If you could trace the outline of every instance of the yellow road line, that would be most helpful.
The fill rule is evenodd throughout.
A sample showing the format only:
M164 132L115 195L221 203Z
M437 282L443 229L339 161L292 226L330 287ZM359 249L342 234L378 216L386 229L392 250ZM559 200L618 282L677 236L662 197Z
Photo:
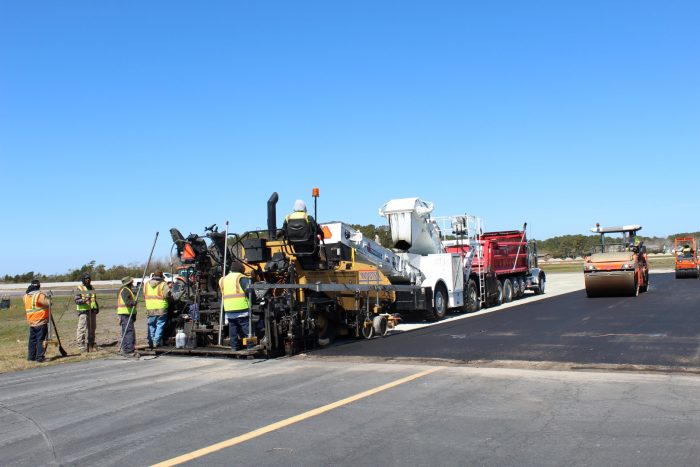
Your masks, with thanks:
M441 367L435 367L394 381L346 398L266 426L212 445L153 465L152 467L166 467L178 465L218 451L244 442L321 414L389 389L431 374L443 368Z

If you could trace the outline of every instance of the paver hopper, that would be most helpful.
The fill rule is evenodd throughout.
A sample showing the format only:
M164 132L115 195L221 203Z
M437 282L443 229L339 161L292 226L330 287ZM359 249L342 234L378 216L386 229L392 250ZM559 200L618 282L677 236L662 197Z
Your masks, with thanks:
M586 293L588 297L610 296L636 296L641 292L645 292L648 288L648 268L646 248L639 240L636 234L642 227L638 225L634 225L618 227L602 227L598 224L590 230L600 235L600 243L586 259L584 263L584 276ZM606 242L605 234L619 234Z
M674 239L675 269L675 278L699 278L700 267L697 256L696 246L696 242L695 238L689 237L683 237Z

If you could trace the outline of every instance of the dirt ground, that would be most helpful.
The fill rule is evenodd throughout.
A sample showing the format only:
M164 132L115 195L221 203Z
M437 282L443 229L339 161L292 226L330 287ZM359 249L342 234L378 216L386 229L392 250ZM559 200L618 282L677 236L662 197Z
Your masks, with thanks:
M118 343L121 331L116 313L116 293L102 293L98 292L98 301L101 310L97 316L96 337L97 351L81 354L76 343L77 315L72 297L53 297L52 313L57 324L58 333L63 347L69 356L61 358L57 346L49 345L46 351L47 362L42 363L27 361L28 328L21 297L12 297L10 309L0 310L0 373L22 370L41 365L51 365L56 363L101 358L118 354ZM145 312L138 313L135 322L137 345L145 345L147 341L146 320Z

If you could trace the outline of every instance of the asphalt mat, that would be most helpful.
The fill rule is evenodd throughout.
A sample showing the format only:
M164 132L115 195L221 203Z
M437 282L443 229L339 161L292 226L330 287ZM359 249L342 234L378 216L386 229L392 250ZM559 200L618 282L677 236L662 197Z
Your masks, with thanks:
M381 359L434 359L462 362L564 362L570 364L666 367L692 369L700 369L700 280L690 279L678 280L671 274L653 274L649 291L636 297L615 297L587 298L584 290L574 292L482 315L366 341L356 341L310 352L310 357L369 357Z

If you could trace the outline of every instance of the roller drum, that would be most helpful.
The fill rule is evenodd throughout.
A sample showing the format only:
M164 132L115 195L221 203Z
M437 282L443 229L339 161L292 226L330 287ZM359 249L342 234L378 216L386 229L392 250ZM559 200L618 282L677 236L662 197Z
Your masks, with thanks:
M585 274L585 288L588 297L619 296L636 296L638 293L638 285L635 271L599 271Z

